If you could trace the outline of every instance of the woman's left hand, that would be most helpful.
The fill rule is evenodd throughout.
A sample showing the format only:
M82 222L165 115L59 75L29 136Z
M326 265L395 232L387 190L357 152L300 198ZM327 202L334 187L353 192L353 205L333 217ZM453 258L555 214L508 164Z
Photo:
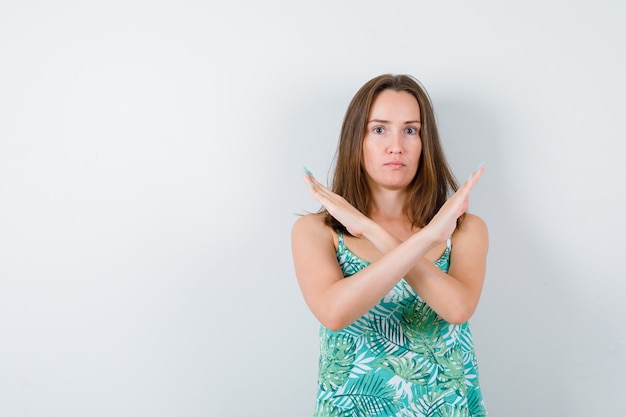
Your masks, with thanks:
M365 229L371 220L355 208L342 197L327 188L317 181L311 172L304 168L303 171L303 177L305 181L309 186L309 190L312 196L325 207L328 212L347 229L350 234L356 237L361 237Z
M424 229L430 231L436 242L443 241L452 235L457 226L457 219L467 210L469 203L469 196L472 189L480 179L484 171L484 166L481 164L477 170L471 174L464 184L448 199L429 223Z

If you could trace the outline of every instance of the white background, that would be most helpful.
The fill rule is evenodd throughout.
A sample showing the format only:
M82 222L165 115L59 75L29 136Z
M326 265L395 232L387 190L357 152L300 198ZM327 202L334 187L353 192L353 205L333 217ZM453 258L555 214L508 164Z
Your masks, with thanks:
M290 230L297 214L317 209L299 175L303 164L324 181L331 167L341 121L349 100L362 84L380 73L409 73L421 80L433 98L450 163L461 180L483 161L487 170L473 197L471 210L488 221L491 239L488 273L481 303L472 321L485 400L492 416L626 416L626 282L624 268L624 123L626 87L626 5L618 0L580 1L299 1L5 1L0 2L0 416L310 416L314 407L318 326L302 300L291 265Z

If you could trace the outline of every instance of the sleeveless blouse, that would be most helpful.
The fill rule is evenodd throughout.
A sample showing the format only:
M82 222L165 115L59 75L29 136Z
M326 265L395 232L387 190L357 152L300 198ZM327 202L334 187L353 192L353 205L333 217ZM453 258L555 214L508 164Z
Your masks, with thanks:
M336 332L320 326L320 353L318 379L318 388L315 417L348 417L439 416L472 417L486 415L478 380L477 365L469 323L454 325L443 320L425 303L403 278L385 297L367 313L349 326ZM358 257L345 246L343 236L340 232L337 259L345 277L350 277L370 264ZM451 247L449 239L445 252L434 264L447 274L449 268Z

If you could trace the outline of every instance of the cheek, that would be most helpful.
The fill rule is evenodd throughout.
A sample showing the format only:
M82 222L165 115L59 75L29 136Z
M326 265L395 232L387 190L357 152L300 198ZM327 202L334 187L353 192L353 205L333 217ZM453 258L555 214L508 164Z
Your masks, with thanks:
M379 155L380 153L371 142L369 146L364 142L362 158L362 163L364 171L369 174L376 170L376 166L380 163Z
M376 154L376 150L372 143L372 142L365 141L363 145L363 160L366 161L371 161L373 157L374 158Z
M412 153L416 159L417 160L419 160L422 152L422 145L421 141L417 141L412 148Z

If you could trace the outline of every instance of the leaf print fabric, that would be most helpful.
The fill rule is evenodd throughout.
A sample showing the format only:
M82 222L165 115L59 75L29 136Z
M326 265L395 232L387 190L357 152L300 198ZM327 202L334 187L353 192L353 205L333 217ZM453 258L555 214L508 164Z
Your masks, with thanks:
M469 324L453 325L440 318L414 291L405 281L401 280L384 298L365 315L346 328L336 332L320 326L320 353L317 402L314 417L451 417L474 417L486 415L478 380L478 372ZM346 278L369 266L367 262L354 255L344 244L343 237L339 232L338 261ZM451 249L450 244L435 265L447 274Z

